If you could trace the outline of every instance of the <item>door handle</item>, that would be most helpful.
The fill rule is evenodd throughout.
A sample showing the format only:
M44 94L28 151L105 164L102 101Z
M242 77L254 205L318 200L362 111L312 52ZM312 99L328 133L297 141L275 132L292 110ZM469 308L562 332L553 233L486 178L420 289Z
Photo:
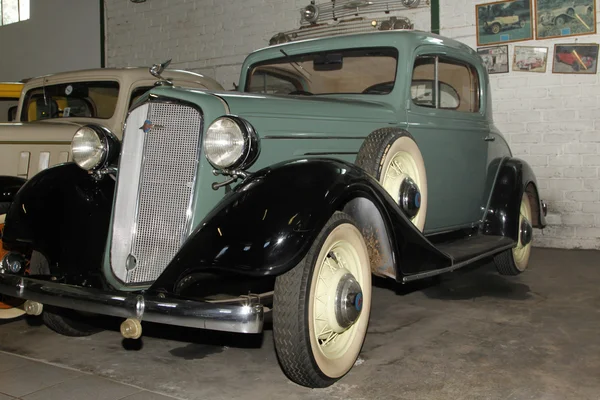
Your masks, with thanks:
M485 137L484 140L489 142L491 141L495 141L496 137L495 139L495 136L489 135Z

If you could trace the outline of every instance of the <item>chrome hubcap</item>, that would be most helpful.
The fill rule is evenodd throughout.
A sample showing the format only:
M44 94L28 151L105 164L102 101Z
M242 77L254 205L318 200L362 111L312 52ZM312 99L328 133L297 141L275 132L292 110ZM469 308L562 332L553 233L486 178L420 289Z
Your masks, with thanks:
M416 182L409 177L405 177L401 183L399 193L400 205L403 210L408 217L412 219L418 214L420 208L421 202L421 196L420 191Z
M350 327L359 317L362 309L362 291L360 285L351 273L347 272L341 277L337 287L335 301L335 315L337 323L344 330Z
M532 230L533 230L532 226L526 217L522 217L520 227L520 241L522 246L525 246L531 243L533 234Z

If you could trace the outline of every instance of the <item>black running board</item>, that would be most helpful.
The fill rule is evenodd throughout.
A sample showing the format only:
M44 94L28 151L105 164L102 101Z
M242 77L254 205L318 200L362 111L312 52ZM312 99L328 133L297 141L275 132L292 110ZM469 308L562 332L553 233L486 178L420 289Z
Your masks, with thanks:
M462 268L482 259L493 256L498 253L512 248L515 246L515 242L507 238L505 238L508 243L495 247L494 247L487 251L465 260L456 263L450 266L445 268L418 273L403 277L401 282L405 283L431 277L456 270Z

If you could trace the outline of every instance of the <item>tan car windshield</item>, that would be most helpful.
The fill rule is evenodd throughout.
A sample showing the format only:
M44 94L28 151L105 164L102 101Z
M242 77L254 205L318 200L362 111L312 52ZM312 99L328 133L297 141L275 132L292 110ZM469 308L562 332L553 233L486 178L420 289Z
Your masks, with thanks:
M25 97L22 114L21 121L32 121L55 118L83 117L105 119L111 118L114 113L119 93L119 83L112 81L99 81L97 82L79 82L51 85L36 88L29 90Z
M283 58L257 64L250 69L245 92L272 94L310 95L323 94L387 94L393 89L396 74L398 54L397 50L385 48L383 49L362 49L340 50L333 52L288 56L282 52Z

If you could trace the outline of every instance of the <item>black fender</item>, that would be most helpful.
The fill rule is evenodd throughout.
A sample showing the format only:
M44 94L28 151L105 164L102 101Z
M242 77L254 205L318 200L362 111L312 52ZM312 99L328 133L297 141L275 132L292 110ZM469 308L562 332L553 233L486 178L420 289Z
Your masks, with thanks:
M367 199L374 204L384 221L387 232L386 238L393 249L393 263L397 280L407 273L440 268L450 264L449 258L438 250L416 229L381 186L363 170L353 164L338 160L313 158L282 163L259 171L241 183L211 211L190 236L162 274L152 286L150 290L173 292L189 277L206 272L223 274L232 273L253 277L278 276L288 271L300 262L325 224L335 211L340 210L357 198Z
M523 194L527 192L531 201L533 221L530 221L535 228L544 228L546 223L541 200L539 196L535 174L527 162L516 158L505 158L501 164L495 182L484 221L483 232L490 235L497 235L509 237L516 241L518 241L520 205Z
M75 284L85 281L89 282L100 277L102 261L108 232L114 192L114 180L106 177L98 182L74 163L68 163L51 167L40 172L25 183L17 194L6 216L6 223L3 234L4 248L28 254L33 250L39 251L47 258L52 275L64 276L67 282Z
M0 214L5 214L7 211L10 204L13 200L16 194L26 181L26 179L18 177L10 176L0 176Z

